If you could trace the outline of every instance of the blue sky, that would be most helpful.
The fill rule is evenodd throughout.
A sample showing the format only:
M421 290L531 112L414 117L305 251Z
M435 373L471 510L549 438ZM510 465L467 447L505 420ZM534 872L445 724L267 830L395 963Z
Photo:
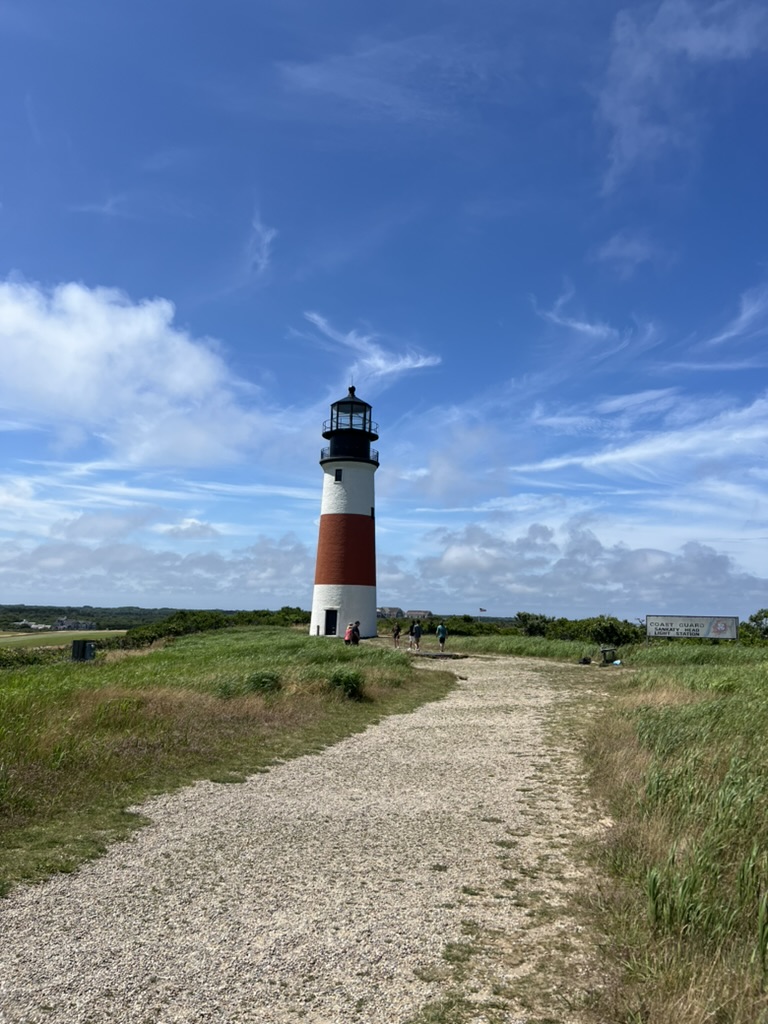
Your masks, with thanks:
M381 426L377 480L378 603L456 613L643 616L647 613L748 614L768 604L768 377L768 7L748 0L573 4L572 0L394 0L386 5L306 0L113 0L0 0L0 439L0 602L246 608L310 606L322 475L318 462L327 407L354 383Z

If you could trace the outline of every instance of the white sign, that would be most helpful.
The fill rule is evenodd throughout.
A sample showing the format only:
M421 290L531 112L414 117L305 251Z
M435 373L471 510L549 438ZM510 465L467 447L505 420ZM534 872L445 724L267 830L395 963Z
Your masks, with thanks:
M738 616L720 616L646 615L646 631L648 637L655 637L737 639L739 624Z

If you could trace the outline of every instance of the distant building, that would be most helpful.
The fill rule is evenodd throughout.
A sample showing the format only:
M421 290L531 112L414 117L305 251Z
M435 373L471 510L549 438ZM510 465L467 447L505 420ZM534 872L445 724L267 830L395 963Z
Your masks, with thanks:
M75 620L64 618L58 618L52 628L63 631L68 630L91 630L96 628L96 623L91 621Z
M398 607L379 607L377 610L377 617L379 618L396 619L405 617L404 611Z
M412 619L425 619L432 618L434 614L430 611L420 610L409 610L405 612L405 617Z

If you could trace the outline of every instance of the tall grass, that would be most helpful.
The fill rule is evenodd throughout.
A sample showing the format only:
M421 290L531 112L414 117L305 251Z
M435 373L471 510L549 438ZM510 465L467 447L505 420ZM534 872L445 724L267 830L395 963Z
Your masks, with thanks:
M551 639L537 636L513 635L448 636L446 651L471 655L495 655L542 658L578 662L580 658L587 656L600 661L600 645L587 641L578 641ZM422 649L436 648L437 644L430 637L422 641Z
M590 731L588 752L595 789L610 809L616 821L600 856L615 883L594 902L606 930L614 935L614 984L607 987L602 1011L611 1021L656 1024L722 1022L745 1024L768 1021L768 651L764 647L679 644L637 649L625 661L640 666L635 672L611 677L613 696Z
M72 663L64 654L61 661L0 671L0 881L36 877L72 866L132 824L123 809L147 795L202 778L232 780L261 769L278 759L317 749L371 723L385 713L401 712L445 694L455 681L450 673L416 672L406 654L364 645L350 649L336 641L306 637L288 629L244 628L187 636L147 653L107 652L94 662Z
M620 655L626 663L640 667L671 666L700 666L710 668L721 666L747 666L751 667L768 665L768 645L748 645L732 642L711 642L696 640L676 640L637 645L619 649Z

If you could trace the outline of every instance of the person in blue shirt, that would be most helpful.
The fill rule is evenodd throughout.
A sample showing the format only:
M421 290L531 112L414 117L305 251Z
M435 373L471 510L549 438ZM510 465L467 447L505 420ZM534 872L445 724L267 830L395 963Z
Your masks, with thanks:
M445 643L447 635L447 629L442 621L438 625L436 630L436 634L439 642L440 651L444 652L445 647Z

